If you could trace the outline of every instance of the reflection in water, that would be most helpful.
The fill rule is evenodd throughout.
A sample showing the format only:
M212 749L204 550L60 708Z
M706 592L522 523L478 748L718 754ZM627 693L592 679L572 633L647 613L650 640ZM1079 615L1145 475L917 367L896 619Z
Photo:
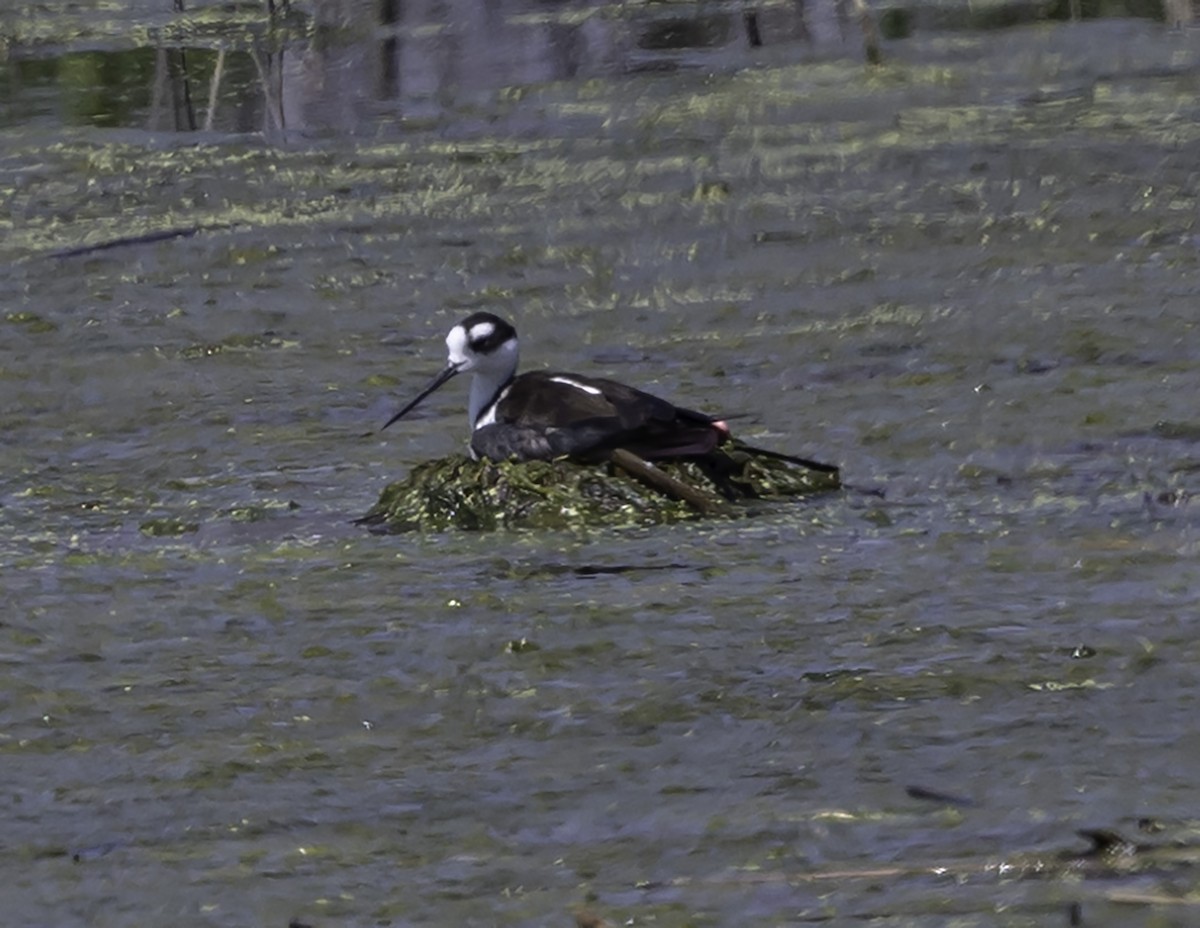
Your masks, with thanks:
M55 96L66 104L55 108L69 123L168 131L261 132L276 142L311 136L377 133L406 120L460 118L492 103L503 88L631 72L702 68L718 71L747 66L752 48L795 44L797 57L818 47L841 46L846 32L836 0L770 3L714 12L674 5L615 10L596 2L554 7L489 0L431 0L419 4L394 0L322 0L311 7L311 17L277 3L278 16L245 18L245 10L232 7L229 22L214 28L211 14L201 20L191 3L153 47L69 54L53 59L24 57L15 49L3 81L13 98L38 88L43 105ZM0 124L27 123L29 115L10 107Z
M197 125L196 114L192 98L190 74L188 68L188 49L178 49L158 48L157 53L157 64L150 124L151 129L163 128L159 122L164 109L164 97L170 96L169 110L174 119L172 129L196 131Z
M731 18L726 14L715 14L665 19L647 26L638 38L638 47L643 49L660 50L715 47L725 44L730 39Z
M229 132L258 132L261 127L261 84L250 52L198 47L159 47L113 52L94 51L70 53L54 59L28 59L11 61L7 76L9 102L0 113L0 125L26 125L39 121L108 128L139 127L155 131L193 131L201 129Z
M377 135L404 129L406 123L454 121L454 131L471 133L484 112L494 118L498 95L506 88L635 72L700 68L723 73L760 63L759 48L799 60L814 53L859 54L864 37L871 47L876 28L861 0L778 0L723 7L671 3L616 7L596 1L549 5L519 0L314 0L302 9L282 2L220 6L196 1L160 28L146 30L157 42L151 47L64 54L56 58L40 57L40 45L10 45L8 66L0 71L0 125L27 124L32 115L57 116L68 123L161 131L260 132L275 143L322 136ZM946 6L924 16L946 18ZM997 15L982 8L975 18ZM1016 7L1013 22L1026 18Z

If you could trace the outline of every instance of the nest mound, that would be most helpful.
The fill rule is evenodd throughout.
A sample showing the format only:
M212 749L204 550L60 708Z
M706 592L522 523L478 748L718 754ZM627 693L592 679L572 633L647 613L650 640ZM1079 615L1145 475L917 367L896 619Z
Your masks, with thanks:
M737 463L737 472L725 474L727 494L736 497L731 503L716 496L710 479L693 463L668 463L655 468L691 490L692 502L684 501L631 476L626 470L611 463L588 465L567 460L516 462L475 461L459 455L428 462L415 467L406 478L386 487L377 503L358 522L380 532L440 531L452 528L483 531L512 528L563 529L599 526L629 526L663 524L708 517L736 517L750 511L733 503L739 500L790 498L839 489L838 472L824 472L731 449L729 454Z

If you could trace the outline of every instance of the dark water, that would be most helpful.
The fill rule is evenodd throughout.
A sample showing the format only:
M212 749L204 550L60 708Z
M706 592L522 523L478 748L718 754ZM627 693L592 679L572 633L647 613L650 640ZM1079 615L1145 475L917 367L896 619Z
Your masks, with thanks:
M73 8L78 34L9 43L0 164L0 559L7 606L0 620L0 717L6 921L31 925L562 925L580 905L615 924L1062 925L1077 902L1087 925L1191 925L1196 907L1192 869L1101 879L988 868L1087 847L1077 828L1137 829L1145 816L1191 836L1197 816L1196 449L1200 35L1124 20L990 32L924 32L887 44L884 67L864 69L855 40L821 42L789 20L752 49L740 10L693 27L707 45L638 42L644 26L609 8L498 6L487 31L398 26L399 57L379 65L380 34L329 36L299 21L267 35L258 19L197 30L189 70L197 131L183 125L161 49L118 38L117 25L170 29L173 15L149 4L123 11ZM442 363L444 330L475 307L509 314L522 330L526 362L616 376L696 407L751 413L739 429L754 442L840 462L856 491L739 521L626 532L372 537L348 523L414 463L463 448L465 394L450 392L383 438L363 439ZM510 34L572 26L589 38L566 69L549 41L517 68ZM103 73L109 55L121 63L87 106L63 73ZM53 258L54 252L198 226L198 234ZM223 44L228 85L207 130L208 84ZM910 786L945 791L972 805L912 798ZM404 94L377 92L391 67Z

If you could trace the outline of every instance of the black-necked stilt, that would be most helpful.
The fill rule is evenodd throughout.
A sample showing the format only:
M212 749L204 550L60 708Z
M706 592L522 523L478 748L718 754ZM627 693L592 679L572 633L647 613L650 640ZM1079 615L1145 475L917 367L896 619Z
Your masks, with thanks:
M727 425L720 418L680 407L653 395L612 380L551 371L534 371L516 375L519 353L517 333L511 324L491 313L477 311L453 327L447 336L448 365L412 400L383 425L385 429L413 410L420 402L457 374L472 373L468 413L472 429L470 446L473 457L494 460L547 460L566 456L586 462L601 460L619 448L647 460L686 459L698 461L712 475L726 472L728 456L720 447L733 440ZM737 450L790 462L829 474L838 470L834 466L733 442Z

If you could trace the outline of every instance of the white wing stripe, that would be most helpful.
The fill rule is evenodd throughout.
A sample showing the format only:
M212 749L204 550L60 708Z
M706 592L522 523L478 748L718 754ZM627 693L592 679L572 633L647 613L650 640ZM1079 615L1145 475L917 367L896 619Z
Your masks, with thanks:
M573 387L593 395L602 395L602 390L580 383L565 377L557 376L548 378L550 382L559 383Z

